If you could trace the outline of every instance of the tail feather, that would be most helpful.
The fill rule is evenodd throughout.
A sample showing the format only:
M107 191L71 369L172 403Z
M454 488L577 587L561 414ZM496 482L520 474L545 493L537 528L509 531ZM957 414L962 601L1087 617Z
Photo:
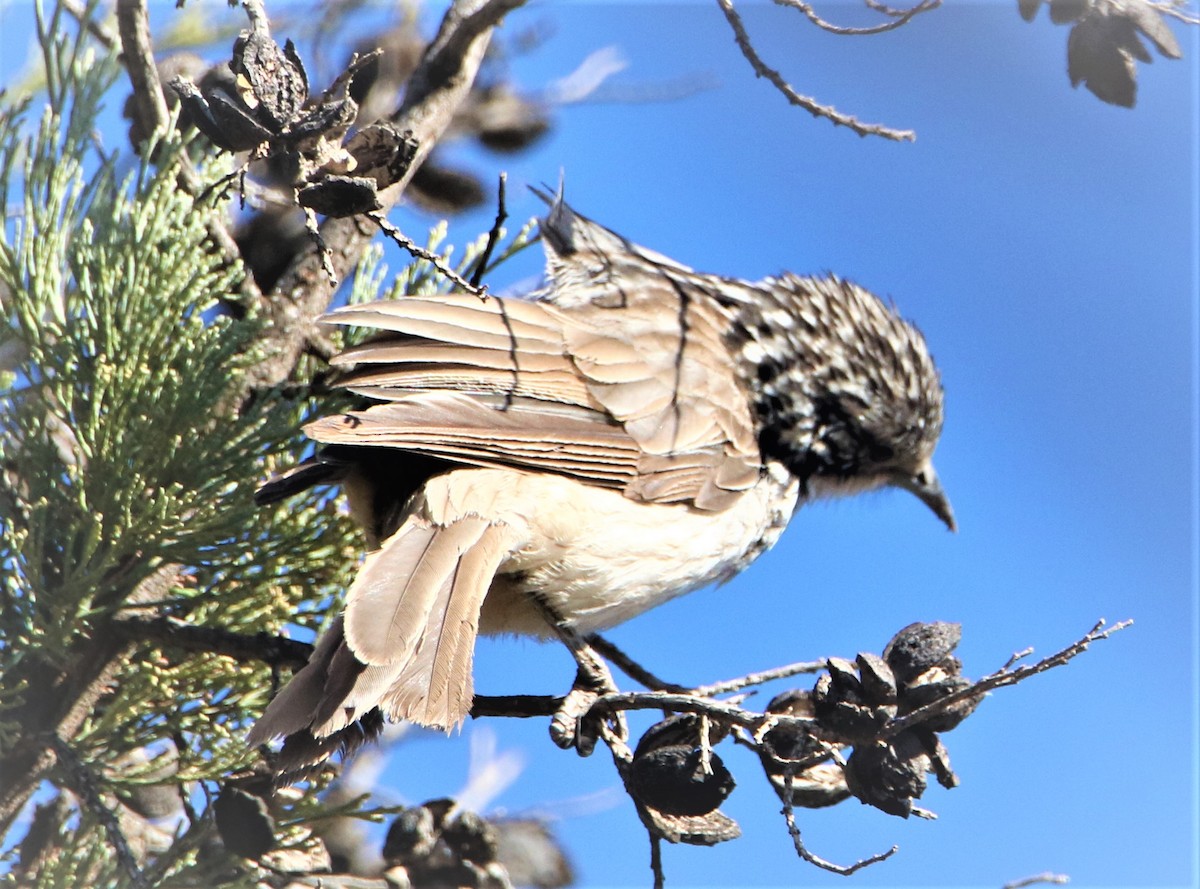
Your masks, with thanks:
M413 515L376 551L367 558L348 595L347 608L318 643L309 662L274 699L247 739L255 745L283 735L289 738L285 750L304 751L301 759L310 760L316 751L331 754L337 746L322 739L339 737L378 708L390 716L449 730L461 723L469 711L473 695L472 665L481 606L497 570L514 543L510 527L469 514L443 526Z
M466 517L443 527L413 515L379 550L368 556L347 594L346 635L349 646L360 659L371 665L402 666L413 659L430 637L431 624L438 621L437 606L445 607L450 601L455 577L461 559L479 540L488 522L480 517Z
M472 664L482 602L498 567L510 548L511 541L506 527L473 518L461 520L479 523L479 534L471 547L462 553L453 576L448 596L432 614L424 643L406 669L399 683L409 690L402 711L406 717L422 723L450 727L460 722L469 710L473 696Z
M343 618L339 616L318 642L308 662L273 699L247 736L247 743L254 746L268 742L273 739L290 735L312 725L330 681L330 667L336 653L343 647L344 636L342 628Z

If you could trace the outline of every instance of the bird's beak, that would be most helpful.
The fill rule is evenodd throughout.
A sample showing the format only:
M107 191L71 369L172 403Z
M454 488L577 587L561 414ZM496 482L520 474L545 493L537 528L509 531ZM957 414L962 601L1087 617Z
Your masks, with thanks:
M902 475L896 480L896 485L914 494L954 533L957 529L957 525L951 505L941 485L937 475L930 461L926 463L912 475Z

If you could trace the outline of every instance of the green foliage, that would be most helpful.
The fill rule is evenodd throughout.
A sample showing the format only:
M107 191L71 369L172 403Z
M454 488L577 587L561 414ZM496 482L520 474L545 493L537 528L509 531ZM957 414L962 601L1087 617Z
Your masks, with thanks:
M206 232L218 209L179 188L185 148L177 133L163 137L126 176L116 155L104 155L93 138L102 100L118 71L113 58L93 58L81 42L62 37L54 20L42 26L47 70L45 112L30 126L27 105L11 104L0 111L0 198L12 212L0 239L0 668L0 756L19 752L28 708L54 671L105 666L78 662L88 643L112 634L114 616L130 606L237 633L280 632L287 624L317 625L357 559L354 532L330 498L314 494L270 511L254 507L252 490L271 470L271 453L299 454L306 402L243 390L243 372L256 361L259 324L252 310L236 319L224 308L237 297L243 268L216 250ZM241 740L247 724L264 706L272 684L267 666L136 641L119 650L104 692L69 741L76 763L84 763L100 804L128 816L115 802L163 779L163 762L170 762L170 782L194 797L200 782L225 776L254 759ZM41 815L57 853L39 864L37 885L121 885L130 879L114 852L111 831L87 801ZM200 820L183 840L158 839L173 850L156 874L161 879L213 866L198 853L212 822ZM60 762L41 794L79 787L79 770ZM220 169L199 169L203 184L218 182ZM299 803L298 822L316 799ZM215 884L193 873L194 885Z
M313 408L304 390L248 391L245 374L260 358L261 321L240 296L244 267L215 246L208 231L223 220L225 169L212 162L184 173L197 153L173 127L135 161L103 150L95 132L120 69L113 57L94 57L80 28L70 37L59 8L38 26L45 66L43 112L34 121L30 103L0 96L0 199L9 210L0 238L0 675L0 772L18 763L38 804L0 858L0 886L256 885L262 870L227 853L215 837L210 798L231 775L247 775L262 762L242 739L280 679L258 660L196 650L165 636L132 634L129 615L167 619L249 640L257 633L314 632L330 619L362 551L360 537L329 492L313 491L268 510L253 505L254 487L310 447L298 430ZM302 856L285 869L316 869L312 826L340 816L379 820L389 812L357 801L326 804L316 793L278 793L271 800L280 855ZM448 285L430 264L418 261L400 272L390 294L440 292ZM63 687L83 702L48 767L34 765L65 716L53 709ZM352 300L377 299L388 274L372 250L356 276ZM145 799L157 793L173 814L166 829L144 813ZM531 242L529 224L489 264L489 271ZM485 236L465 249L459 272L469 276L484 252ZM296 373L303 381L323 369L306 356ZM437 252L446 234L443 226L430 234L430 249ZM200 181L199 198L180 185L187 178ZM9 811L0 820L0 834L13 826ZM449 266L452 247L438 254Z

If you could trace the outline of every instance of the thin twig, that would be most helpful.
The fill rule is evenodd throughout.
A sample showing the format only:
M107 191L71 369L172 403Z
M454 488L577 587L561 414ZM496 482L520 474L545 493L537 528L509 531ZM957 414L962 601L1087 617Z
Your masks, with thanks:
M401 232L399 228L389 222L381 211L367 214L387 236L413 256L430 263L436 271L445 277L456 286L483 299L487 298L487 286L478 286L465 279L453 269L446 265L438 255L421 247Z
M837 865L822 858L809 851L803 843L800 831L795 821L792 798L793 794L793 771L790 767L784 773L784 805L782 811L797 854L805 861L824 870L848 877L857 871L890 858L899 849L895 844L888 850L858 861L848 866Z
M663 680L635 661L608 639L597 634L589 634L586 641L599 653L632 679L651 690L679 693L688 693L692 691L686 687Z
M709 716L724 724L743 727L753 732L759 729L767 720L775 720L776 724L799 727L811 725L811 720L773 714L764 715L724 702L683 693L652 692L614 692L600 696L594 706L612 711L658 709Z
M1034 650L1032 647L1030 647L1014 653L999 670L1003 671L1008 670L1019 661L1032 655Z
M653 885L654 889L664 889L665 883L665 876L662 863L661 846L661 838L653 833L649 833L650 847L650 864L653 876Z
M913 130L898 130L879 124L866 124L854 117L838 111L834 107L822 104L810 97L798 93L778 72L765 64L755 50L739 15L734 8L732 0L716 0L734 32L735 40L744 56L753 68L757 76L766 78L793 104L808 111L814 116L826 118L836 125L845 126L860 136L875 135L898 141L914 141L916 136Z
M700 696L713 696L801 674L821 672L827 666L827 660L797 662L772 669L749 674L745 676L695 688L690 693Z
M798 10L815 25L831 33L857 36L879 34L904 26L915 16L941 6L941 0L926 0L907 10L882 9L878 11L891 17L890 21L878 25L862 27L850 27L836 25L820 17L812 6L802 0L774 0L774 4Z
M1013 657L999 671L984 677L968 687L890 721L881 733L881 737L892 737L910 727L925 721L962 701L975 698L994 689L1016 684L1034 675L1065 664L1086 650L1094 642L1106 639L1133 624L1132 620L1121 621L1106 629L1102 629L1106 622L1101 618L1085 636L1071 645L1035 663L1012 670Z
M96 778L86 764L78 757L67 743L54 734L49 740L60 764L69 776L70 785L86 808L102 826L121 866L127 873L132 884L138 888L148 885L116 817L102 799Z
M479 287L495 247L499 240L504 222L508 217L506 206L506 188L507 174L501 171L498 182L497 213L493 225L490 229L485 247L476 264L470 282L473 287Z
M113 34L109 29L89 15L86 7L75 0L59 0L63 9L70 15L107 49L111 50L116 48L121 44L118 35Z

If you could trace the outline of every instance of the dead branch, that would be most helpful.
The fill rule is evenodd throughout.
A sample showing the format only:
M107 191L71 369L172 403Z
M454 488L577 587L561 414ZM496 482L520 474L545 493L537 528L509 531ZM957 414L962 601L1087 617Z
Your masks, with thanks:
M824 118L839 126L844 126L861 136L874 135L898 141L914 141L916 136L913 130L899 130L879 124L867 124L850 115L840 112L832 106L821 104L811 97L803 95L796 91L778 71L766 65L756 51L740 17L733 5L732 0L717 0L734 33L735 40L744 56L753 68L757 76L765 78L793 104L806 110L814 116Z
M846 866L835 864L813 853L804 845L800 830L795 820L792 797L793 779L792 769L789 769L785 776L786 796L782 810L788 830L798 856L803 860L821 869L844 876L848 876L864 868L888 859L898 851L898 846L894 845L884 852L873 855Z
M398 130L410 132L418 150L398 181L379 183L380 214L396 204L417 168L421 165L450 123L453 113L470 90L494 28L506 13L522 5L525 0L456 0L444 17L441 26L410 81L403 104L389 119ZM262 346L266 358L246 375L246 394L286 382L312 331L317 317L327 309L334 290L323 270L321 252L314 246L301 253L279 280L273 293L264 296L260 306L263 319ZM335 276L341 280L353 268L372 239L376 228L372 219L358 215L326 219L319 229Z
M863 27L852 27L840 26L827 21L817 14L811 5L801 0L773 0L778 5L795 9L799 11L815 25L831 33L857 36L879 34L901 27L906 24L915 16L941 6L941 0L926 0L906 10L895 10L888 8L876 9L882 14L888 16L890 20L878 25Z
M981 679L959 692L954 693L892 721L882 737L891 737L912 726L919 724L965 700L977 697L996 688L1014 685L1032 676L1063 665L1084 652L1094 642L1106 639L1115 633L1134 625L1130 618L1119 622L1104 630L1106 621L1101 618L1085 636L1063 649L1033 664L1011 669L1017 658L1025 653L1020 653L1009 660L1000 670Z

